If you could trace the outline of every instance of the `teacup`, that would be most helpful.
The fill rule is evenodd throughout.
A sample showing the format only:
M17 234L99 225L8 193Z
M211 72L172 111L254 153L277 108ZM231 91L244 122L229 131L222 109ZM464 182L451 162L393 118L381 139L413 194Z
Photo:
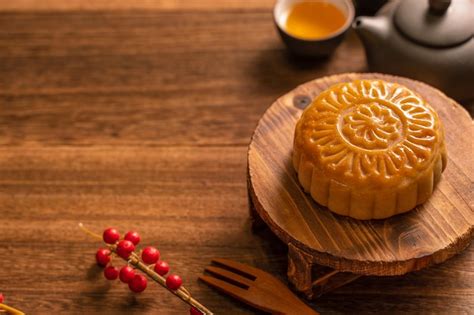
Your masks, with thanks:
M329 55L334 51L341 42L351 25L354 18L355 12L354 6L351 0L278 0L275 5L273 13L274 13L274 22L283 41L291 52L299 56L312 57L321 57ZM291 33L287 29L287 20L290 13L294 6L303 2L319 2L332 4L344 15L345 21L338 29L324 36L315 38L303 38Z

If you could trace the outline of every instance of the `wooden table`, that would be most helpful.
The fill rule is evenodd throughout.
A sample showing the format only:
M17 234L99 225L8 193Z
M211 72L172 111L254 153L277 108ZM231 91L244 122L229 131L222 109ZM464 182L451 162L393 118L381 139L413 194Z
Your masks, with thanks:
M159 286L152 285L141 295L132 295L124 284L106 282L94 261L94 253L101 244L82 233L77 226L79 221L97 231L113 225L123 231L134 229L141 233L144 244L156 245L175 272L179 273L194 296L218 314L252 314L253 310L218 293L197 281L197 277L212 257L226 257L255 265L285 279L287 258L286 248L268 230L252 234L248 216L245 174L247 143L258 119L273 100L301 83L327 74L367 70L360 42L351 34L331 59L315 62L295 60L288 56L273 28L271 12L272 1L248 2L234 0L220 1L138 1L129 3L117 1L4 1L0 2L0 210L0 292L4 293L9 304L32 314L187 314L188 307ZM465 252L441 265L401 277L364 277L315 301L314 308L324 314L353 313L385 313L414 314L425 313L466 314L474 310L474 249L471 245Z

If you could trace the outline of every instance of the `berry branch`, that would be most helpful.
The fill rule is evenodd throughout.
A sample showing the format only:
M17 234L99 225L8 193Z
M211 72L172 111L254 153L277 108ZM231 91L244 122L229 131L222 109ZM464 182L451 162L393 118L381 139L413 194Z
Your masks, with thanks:
M1 292L0 294L0 314L19 315L26 315L23 312L16 309L5 304L4 303L4 296Z
M106 244L107 248L100 248L96 254L96 260L98 265L104 267L104 275L106 279L113 280L120 278L121 282L127 283L132 292L139 293L145 290L147 286L147 278L142 275L135 272L136 268L137 269L178 297L186 303L191 306L190 313L192 315L204 314L209 315L213 314L210 310L193 298L189 292L182 284L182 279L178 275L172 274L164 277L169 271L169 265L164 261L159 260L160 254L157 248L149 246L145 247L141 252L141 258L135 251L135 247L140 241L139 233L130 231L125 235L123 240L119 240L121 236L115 228L109 228L105 230L102 237L86 228L82 223L78 223L81 230L95 238L103 240ZM119 270L110 264L111 255L113 253L125 260L128 264Z

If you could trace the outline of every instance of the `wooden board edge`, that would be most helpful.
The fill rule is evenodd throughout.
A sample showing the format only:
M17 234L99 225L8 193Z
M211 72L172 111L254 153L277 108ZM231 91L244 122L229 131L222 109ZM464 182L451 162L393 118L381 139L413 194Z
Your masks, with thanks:
M394 276L406 274L406 273L419 270L437 264L441 263L461 252L470 245L474 234L474 225L466 233L462 235L453 243L449 246L431 254L403 261L384 262L378 261L362 261L344 258L335 256L329 253L317 251L292 238L284 231L267 215L253 189L250 177L248 172L248 193L256 212L275 235L281 240L287 244L291 244L302 251L313 257L314 263L335 269L341 272L349 272L361 275L374 276Z

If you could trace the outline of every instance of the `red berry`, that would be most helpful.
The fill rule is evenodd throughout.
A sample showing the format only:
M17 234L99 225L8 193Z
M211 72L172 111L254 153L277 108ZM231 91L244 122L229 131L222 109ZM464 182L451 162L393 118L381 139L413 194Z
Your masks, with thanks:
M149 264L153 264L157 262L159 258L160 254L158 250L156 248L149 246L143 249L142 255L142 259L144 263Z
M109 266L104 269L104 274L105 278L109 280L113 280L117 279L119 275L119 271L118 268L111 266Z
M194 307L191 307L190 311L190 315L202 315L202 314L199 310Z
M179 289L182 284L182 280L180 276L173 274L171 275L169 275L166 279L166 284L168 288L172 290L176 290Z
M97 252L96 255L96 260L98 265L104 267L110 262L110 255L111 253L109 249L100 248Z
M136 275L135 275L133 279L128 283L130 290L136 293L139 293L145 290L147 286L147 279L142 275L138 274Z
M116 251L119 256L125 259L129 259L128 258L133 251L135 250L135 246L134 245L131 241L126 240L122 240L118 243Z
M119 276L120 276L120 280L124 283L128 283L133 279L135 275L135 271L132 267L128 266L125 266L121 268Z
M0 303L3 303L4 301L4 296L1 292L0 294Z
M163 261L159 261L155 264L154 269L154 271L158 273L158 274L162 276L166 275L169 271L170 268L167 262Z
M107 228L103 233L103 240L108 244L114 244L119 240L120 236L119 232L114 228Z
M136 232L132 231L128 231L130 232L127 232L124 238L126 240L127 240L131 241L134 245L138 245L138 244L140 241L140 235Z

